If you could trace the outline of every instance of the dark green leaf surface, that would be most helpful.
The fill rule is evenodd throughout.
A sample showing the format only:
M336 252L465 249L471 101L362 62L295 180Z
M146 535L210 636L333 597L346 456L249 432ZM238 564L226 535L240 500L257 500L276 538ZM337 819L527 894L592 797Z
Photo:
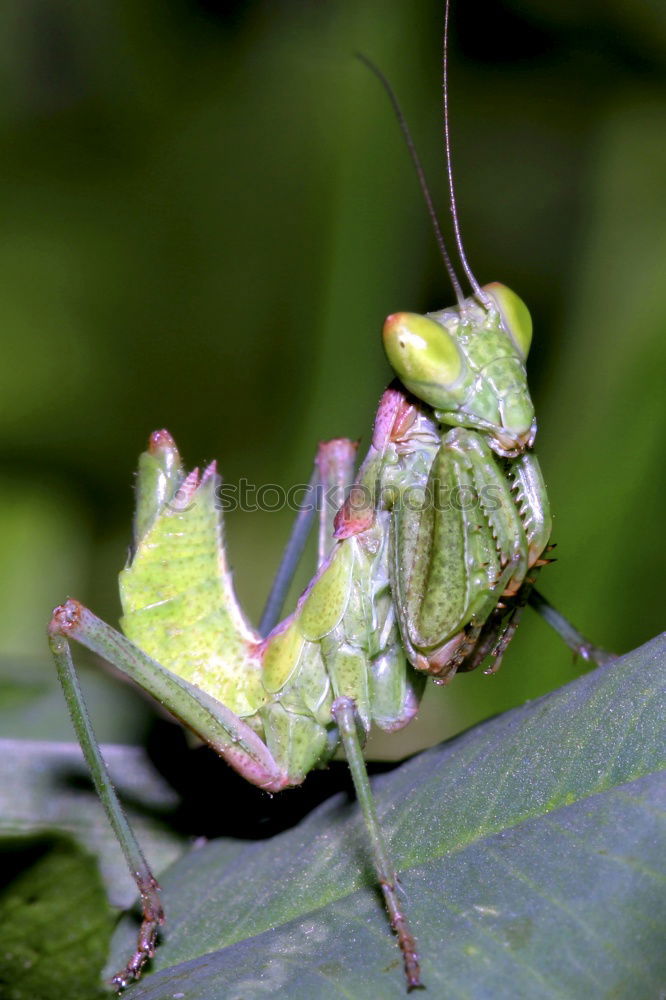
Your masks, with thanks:
M104 997L98 974L114 919L94 858L67 838L58 837L4 844L5 850L0 858L0 996L5 1000L58 1000L65 996L70 1000L100 1000Z
M126 863L93 788L79 747L75 744L32 740L0 739L0 850L4 839L37 835L54 831L65 831L98 856L102 873L111 901L117 906L128 907L136 895L135 885L128 873ZM103 750L112 778L126 803L141 802L141 810L127 810L150 864L159 871L178 857L182 849L183 840L159 821L159 812L174 805L175 795L149 763L139 747L105 746ZM155 819L142 813L146 808L157 812Z
M374 782L380 818L395 855L421 950L425 983L433 996L480 998L657 996L666 972L660 941L663 924L663 782L657 772L663 767L663 687L666 640L662 637L554 693L490 721L418 757ZM178 861L162 879L168 923L151 975L127 991L128 1000L248 1000L261 996L384 998L404 996L401 962L368 869L365 838L357 808L337 797L296 828L265 843L213 842ZM117 966L130 948L135 928L125 924L115 937L112 966Z

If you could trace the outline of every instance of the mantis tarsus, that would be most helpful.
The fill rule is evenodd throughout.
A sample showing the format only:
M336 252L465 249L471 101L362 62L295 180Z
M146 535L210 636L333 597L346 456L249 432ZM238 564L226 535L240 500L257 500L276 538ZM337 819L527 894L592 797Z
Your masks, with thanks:
M413 719L428 674L441 684L489 659L496 670L526 601L544 602L532 592L533 574L546 561L551 521L545 489L533 447L536 425L524 370L531 337L531 319L522 301L502 284L479 287L463 255L451 183L451 202L457 246L473 294L465 298L441 243L454 284L457 306L422 316L405 312L388 317L384 326L384 347L398 380L381 397L369 451L354 477L354 446L342 439L319 446L313 481L324 488L352 486L338 512L321 509L318 570L292 614L278 625L273 621L284 592L279 586L261 632L252 629L237 603L227 566L216 494L216 467L186 473L171 435L157 430L139 461L133 552L121 575L122 635L72 599L55 610L49 629L50 644L78 736L100 795L141 894L144 914L136 950L113 982L118 988L137 978L154 949L163 914L157 885L111 786L78 686L70 649L72 639L95 651L143 687L250 781L269 792L301 783L311 769L325 764L341 743L347 757L368 831L376 875L402 952L408 990L422 985L417 947L397 891L397 876L376 817L361 748L371 723L391 732ZM596 653L574 634L570 641L584 652Z

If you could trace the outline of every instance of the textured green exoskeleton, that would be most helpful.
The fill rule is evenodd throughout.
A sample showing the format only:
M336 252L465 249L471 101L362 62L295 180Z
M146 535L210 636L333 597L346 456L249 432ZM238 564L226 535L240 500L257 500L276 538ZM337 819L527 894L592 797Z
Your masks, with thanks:
M411 663L445 680L459 669L471 669L494 649L498 662L529 590L524 585L528 569L538 564L552 532L549 505L538 462L531 449L537 429L524 366L531 340L531 320L525 304L507 287L494 283L483 290L490 300L487 308L468 298L462 306L423 316L402 313L389 317L383 330L388 359L405 386L431 408L441 431L441 443L425 484L426 504L400 503L393 516L392 587L403 638ZM488 618L496 645L488 645L489 633L478 643Z
M123 636L72 599L54 611L49 638L79 736L101 796L143 897L144 917L136 952L114 981L119 987L136 977L153 950L162 913L155 882L119 806L81 704L68 641L73 638L107 659L140 685L220 753L246 779L271 792L302 782L309 771L326 763L341 742L346 752L370 836L375 869L403 955L408 989L421 984L416 945L396 895L396 878L374 811L358 735L373 724L391 732L414 718L427 673L440 683L490 657L498 664L530 587L529 569L540 565L550 532L548 505L538 464L532 450L536 427L524 369L531 333L529 314L517 296L499 284L486 287L487 305L470 298L458 307L429 315L397 314L385 321L384 340L389 359L399 379L380 400L371 445L347 498L333 519L326 509L321 514L319 569L293 613L264 637L252 628L237 603L226 559L215 465L186 474L173 439L166 431L155 432L139 464L133 551L120 579ZM353 481L354 447L347 440L320 445L317 477L324 486Z

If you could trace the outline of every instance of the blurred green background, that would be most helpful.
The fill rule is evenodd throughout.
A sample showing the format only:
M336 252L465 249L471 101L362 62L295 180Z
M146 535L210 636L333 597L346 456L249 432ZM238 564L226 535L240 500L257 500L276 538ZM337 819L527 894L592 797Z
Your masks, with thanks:
M0 18L0 292L1 634L0 731L5 735L71 739L71 731L45 648L44 629L52 606L71 593L113 623L119 615L116 576L125 559L131 523L133 469L151 429L168 426L190 465L218 457L226 482L282 483L306 482L317 440L342 434L368 442L374 407L390 375L378 341L383 316L394 310L439 308L451 300L409 161L384 93L352 53L364 51L385 70L400 95L446 221L440 106L442 3L437 0L268 0L261 2L5 0ZM459 207L467 250L480 281L501 280L518 290L532 308L536 332L529 372L540 424L538 445L554 508L558 562L540 578L543 591L595 641L619 652L639 644L663 628L666 206L666 6L645 2L577 0L458 0L453 15L451 62L452 127ZM374 747L376 755L401 755L571 680L582 667L530 611L498 677L464 676L444 691L430 690L420 722ZM227 517L228 536L238 591L256 621L290 526L288 513L239 513ZM140 742L151 717L136 694L95 671L87 679L102 739Z

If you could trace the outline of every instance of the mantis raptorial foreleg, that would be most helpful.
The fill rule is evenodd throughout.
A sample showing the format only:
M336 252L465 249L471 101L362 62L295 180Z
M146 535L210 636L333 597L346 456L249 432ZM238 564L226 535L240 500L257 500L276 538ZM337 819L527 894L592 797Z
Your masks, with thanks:
M502 658L515 633L525 606L529 605L549 624L576 656L599 665L614 659L614 654L592 643L530 583L527 583L507 609L506 605L488 619L470 656L462 660L458 670L464 672L475 669L490 655L494 662L487 672L495 674L501 665ZM318 491L322 489L320 482L327 482L317 464L307 487L306 494L297 514L261 618L259 629L262 635L268 634L278 621L297 567L302 556L315 517ZM339 463L332 482L327 489L334 485L340 497L354 480L353 469L356 445L343 438L320 447L317 463L325 461L325 449L332 445L347 447L346 454L339 451L336 457ZM322 563L334 531L332 523L337 508L328 496L325 514L319 520L318 565ZM534 477L529 476L530 462L526 461L519 469L524 490L528 488ZM552 550L555 546L548 546L546 551ZM537 534L533 528L532 539Z
M525 606L529 605L555 631L574 654L586 661L601 665L614 659L615 655L590 641L530 583L524 585L514 601L499 607L498 612L489 617L470 656L461 661L458 672L467 672L480 666L487 657L492 656L493 662L486 672L495 674L501 665L503 655L515 634ZM302 556L315 514L319 474L316 468L307 487L306 495L296 517L261 618L259 630L265 636L277 623L296 569ZM319 518L319 563L321 563L322 537L331 538L330 515L336 508L329 503L326 523ZM353 480L353 444L349 442L350 456L344 481L349 485ZM555 546L549 546L547 552Z

